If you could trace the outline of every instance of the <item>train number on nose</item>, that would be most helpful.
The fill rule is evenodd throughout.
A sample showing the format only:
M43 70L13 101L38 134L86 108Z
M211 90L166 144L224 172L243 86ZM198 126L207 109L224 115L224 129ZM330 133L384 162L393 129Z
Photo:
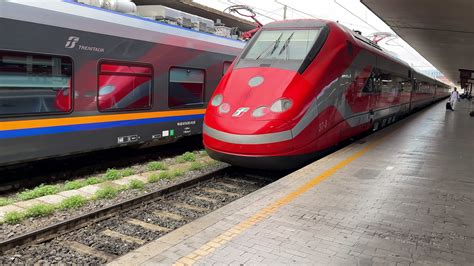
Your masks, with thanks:
M244 115L244 113L245 113L251 108L245 107L240 107L242 108L238 108L232 115L234 117L240 117Z

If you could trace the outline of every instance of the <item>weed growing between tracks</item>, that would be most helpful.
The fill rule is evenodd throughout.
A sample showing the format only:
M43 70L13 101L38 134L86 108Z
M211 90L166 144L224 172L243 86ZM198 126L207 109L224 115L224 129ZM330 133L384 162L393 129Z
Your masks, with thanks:
M176 169L172 171L171 172L170 176L171 178L178 177L184 175L184 171L180 169Z
M63 184L53 185L48 185L42 184L32 189L27 189L11 197L0 197L0 207L11 204L15 202L38 198L44 196L56 194L63 191L78 189L90 185L99 184L108 181L118 180L125 177L149 171L167 170L169 167L168 163L158 161L154 161L142 166L130 167L122 169L109 168L105 173L100 176L95 176L84 179L75 180L71 181L67 181ZM170 160L172 165L178 163L194 162L199 157L206 157L207 155L204 150L197 153L187 152ZM196 171L199 168L195 168Z
M66 181L66 183L64 185L64 190L72 190L81 188L87 185L85 181L83 180L76 180L72 181Z
M25 213L25 218L34 217L40 217L47 216L51 214L55 211L55 206L47 204L37 204L28 208Z
M4 217L4 222L8 224L16 224L20 222L25 218L23 213L16 211L13 211L6 213Z
M155 183L159 181L160 179L159 175L155 173L154 173L149 176L147 181L150 183Z
M151 183L155 183L161 180L166 180L171 179L171 175L169 171L164 171L159 173L154 173L149 176L148 178L148 182Z
M31 190L26 190L18 194L18 198L21 200L27 200L37 198L43 196L51 195L60 192L60 188L59 185L47 185L41 184L41 185Z
M163 163L161 162L151 162L147 164L147 167L149 171L166 170L169 168Z
M203 164L197 161L194 162L193 161L190 167L190 170L201 170L204 166L205 165L201 165Z
M129 184L129 188L132 189L144 189L145 187L145 183L143 181L137 180L133 179L135 180L131 180Z
M98 185L101 187L94 195L89 197L81 196L74 196L64 199L61 203L54 205L45 205L49 207L37 207L33 210L28 210L21 212L11 212L6 214L4 218L0 223L13 224L21 223L25 218L36 217L43 217L59 211L63 212L81 208L95 201L108 200L116 198L122 191L133 190L142 191L147 188L147 184L169 182L178 177L183 176L188 172L201 170L207 167L213 167L217 162L210 159L205 152L200 152L194 153L188 152L167 162L153 162L143 165L141 170L139 169L126 168L121 170L113 169L108 169L106 173L99 177L91 177L87 179L77 180L65 182L63 185L41 185L36 188L19 193L16 195L27 194L29 198L37 196L50 195L58 193L62 191L77 189L90 185ZM112 182L119 179L139 173L143 173L151 168L156 169L144 180L130 179L127 185L118 186ZM2 198L3 202L10 204L18 201L19 195L15 198Z
M116 188L115 188L109 185L105 186L94 194L97 199L110 199L115 198L120 189Z
M0 207L3 206L11 204L14 202L12 199L6 198L0 198Z
M116 170L118 169L111 168L110 170L109 168L103 177L104 180L117 180L127 176L129 176L133 175L137 172L131 168L127 168L120 170Z
M75 209L83 206L87 203L87 199L84 197L80 195L76 195L65 199L59 204L59 209L63 210L70 209Z
M196 160L196 155L194 153L190 152L187 152L177 158L176 161L179 163L192 162Z
M96 177L91 177L87 179L86 178L85 183L88 185L92 185L101 183L103 181L100 178Z

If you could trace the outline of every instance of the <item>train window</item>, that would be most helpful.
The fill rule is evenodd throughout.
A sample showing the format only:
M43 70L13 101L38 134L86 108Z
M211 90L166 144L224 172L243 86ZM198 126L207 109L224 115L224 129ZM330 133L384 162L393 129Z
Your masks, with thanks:
M72 60L68 57L44 55L39 55L27 53L11 52L0 51L0 115L38 114L45 113L66 113L72 110L71 84L72 76Z
M412 81L413 80L409 79L399 78L399 82L400 92L409 93L412 91L412 86L413 88Z
M379 77L380 79L380 89L382 93L390 93L395 90L397 89L396 86L396 82L393 81L394 77L392 77L392 74L385 72L381 72Z
M231 65L232 63L233 62L225 61L224 60L223 67L223 71L222 75L224 75L227 71Z
M366 79L364 86L362 90L363 93L370 93L374 92L373 86L374 88L373 79L370 77Z
M180 68L174 67L170 69L169 76L169 93L168 102L169 106L177 108L181 107L202 106L204 97L205 71L200 69L196 69Z
M128 63L102 62L99 67L98 94L98 107L99 111L141 110L142 109L147 109L151 107L152 93L152 86L153 72L151 66L142 65L134 63Z
M373 73L371 68L365 68L358 76L358 82L357 86L358 88L363 87L362 89L362 93L370 93L374 92L374 73Z
M304 60L320 33L321 29L292 29L288 30L265 30L260 33L257 38L247 50L243 57L244 59L263 60L263 59L270 60L297 60L301 61Z

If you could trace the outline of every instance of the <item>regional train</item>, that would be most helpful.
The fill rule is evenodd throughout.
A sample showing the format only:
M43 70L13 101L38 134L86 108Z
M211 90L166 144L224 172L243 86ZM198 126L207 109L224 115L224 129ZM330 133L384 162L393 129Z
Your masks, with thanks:
M212 93L226 69L245 46L244 42L129 15L110 11L69 1L0 1L0 88L0 165L5 165L129 145L145 146L171 142L184 136L201 134L205 107Z
M326 153L338 144L349 138L364 132L381 128L416 110L448 96L450 88L445 84L427 77L415 71L407 64L384 52L379 46L353 31L337 23L323 20L306 19L268 23L255 35L221 80L213 95L204 119L203 140L210 157L236 165L253 168L282 169L301 166Z

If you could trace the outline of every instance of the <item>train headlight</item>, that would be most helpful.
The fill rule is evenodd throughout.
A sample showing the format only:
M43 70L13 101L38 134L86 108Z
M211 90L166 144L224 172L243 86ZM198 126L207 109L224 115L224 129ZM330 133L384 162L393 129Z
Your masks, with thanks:
M218 109L218 110L220 114L224 114L229 113L230 109L230 104L226 103L224 103L220 105Z
M268 112L269 114L269 108L265 106L262 106L257 108L253 111L252 115L253 117L258 118L263 116L267 114Z
M291 108L292 104L292 102L290 99L282 98L283 99L278 99L278 100L274 102L270 108L271 111L274 112L279 113L284 112Z
M221 104L223 100L223 96L222 94L218 94L214 96L211 102L211 105L216 107L220 105L221 105Z

